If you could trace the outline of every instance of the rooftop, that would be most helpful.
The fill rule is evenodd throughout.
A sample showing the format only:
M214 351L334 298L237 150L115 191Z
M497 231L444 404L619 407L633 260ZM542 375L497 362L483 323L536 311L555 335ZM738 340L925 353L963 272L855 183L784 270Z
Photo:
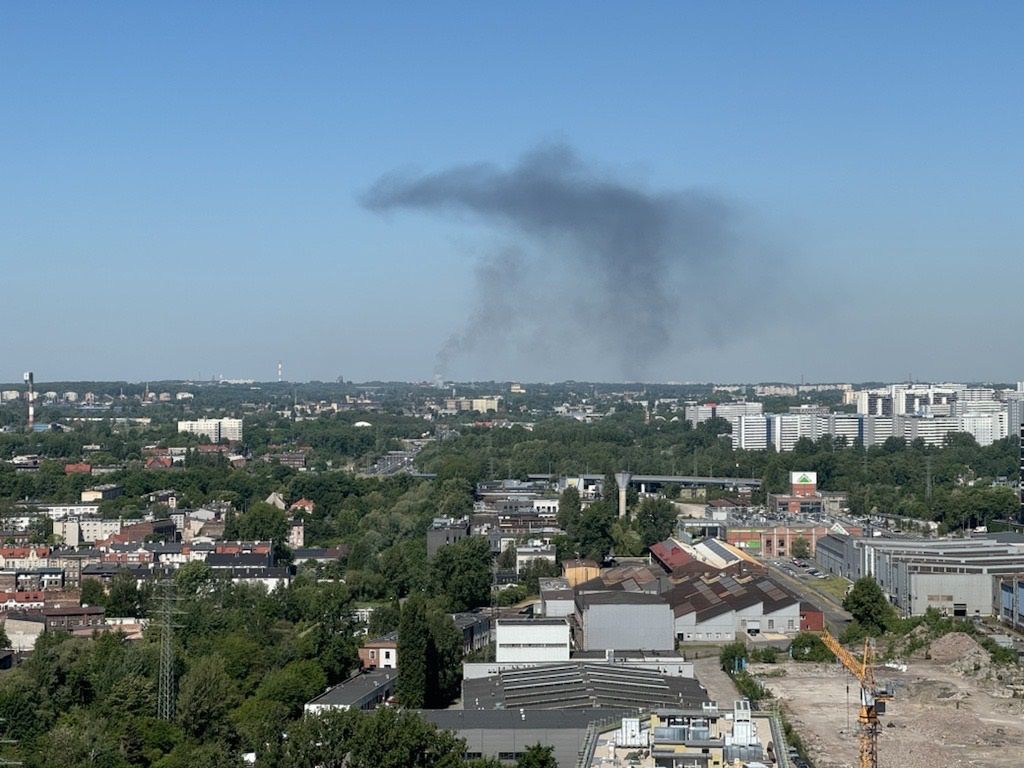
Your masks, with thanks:
M333 706L351 706L359 703L367 696L392 683L397 676L396 672L392 670L379 670L359 674L335 686L308 702L309 705Z
M652 706L700 706L707 698L707 692L692 678L670 676L620 663L579 662L567 663L563 662L505 671L493 676L464 681L463 700L465 709L533 709L556 710L588 709L597 707L648 708Z

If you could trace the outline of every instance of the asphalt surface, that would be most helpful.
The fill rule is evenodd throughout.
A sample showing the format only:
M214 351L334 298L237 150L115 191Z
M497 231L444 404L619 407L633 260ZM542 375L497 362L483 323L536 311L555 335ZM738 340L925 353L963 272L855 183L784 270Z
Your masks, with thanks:
M762 561L768 568L772 577L780 583L795 592L800 598L817 606L823 611L826 623L834 635L840 634L851 620L850 614L831 596L814 589L810 584L814 577L796 578L789 575L782 569L774 565L771 561ZM789 565L795 571L800 573L802 569Z
M721 707L730 708L733 702L741 697L732 680L720 667L718 653L692 659L694 666L694 674L698 682L707 689L709 698L718 702Z

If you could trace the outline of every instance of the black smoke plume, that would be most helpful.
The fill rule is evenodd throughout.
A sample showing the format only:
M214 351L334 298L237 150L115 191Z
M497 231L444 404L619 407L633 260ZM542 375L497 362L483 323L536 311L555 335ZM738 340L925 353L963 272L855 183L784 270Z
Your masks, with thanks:
M481 255L476 267L476 305L464 328L451 336L438 353L438 372L443 374L456 356L486 349L503 356L511 345L518 354L580 364L599 356L607 358L628 378L642 375L653 361L712 342L721 343L754 314L752 290L764 275L764 252L745 238L740 210L725 198L707 191L655 192L593 169L565 145L548 145L529 152L508 170L486 163L458 166L427 175L387 175L376 182L363 197L362 204L376 213L404 209L472 216L501 229L512 242ZM677 370L684 372L687 366L681 360Z

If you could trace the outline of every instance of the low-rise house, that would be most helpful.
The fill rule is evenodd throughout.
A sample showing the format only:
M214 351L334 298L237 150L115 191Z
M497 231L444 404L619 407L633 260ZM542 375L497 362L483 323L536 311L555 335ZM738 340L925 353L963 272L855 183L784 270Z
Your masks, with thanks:
M338 546L330 548L294 548L292 553L294 562L299 564L311 561L324 564L334 562L347 555L348 551L347 545L343 544Z
M359 648L358 655L363 669L398 669L398 632L392 632L368 641Z
M0 592L0 612L6 613L14 611L20 611L41 610L46 604L45 593L41 591L28 591L20 592L17 591L13 592Z
M245 566L239 566L226 569L215 570L216 575L226 575L234 584L242 584L259 585L265 588L267 592L271 592L279 587L286 587L290 582L292 573L288 567L262 566L249 567Z
M26 570L49 566L50 549L46 546L30 546L21 547L13 546L0 546L0 569L9 569Z
M463 637L463 655L467 655L487 647L492 639L491 620L489 616L479 611L467 611L450 615L456 627L461 633Z
M96 502L113 499L121 495L123 491L122 487L116 484L110 483L106 483L81 491L80 499L83 503Z
M77 607L55 608L45 608L41 611L46 631L65 631L73 633L91 633L91 631L105 626L105 608L98 606L81 606Z

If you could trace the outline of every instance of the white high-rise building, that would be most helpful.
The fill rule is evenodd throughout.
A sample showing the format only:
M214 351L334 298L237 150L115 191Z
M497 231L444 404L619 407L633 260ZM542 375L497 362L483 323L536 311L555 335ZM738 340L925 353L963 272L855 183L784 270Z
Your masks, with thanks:
M745 450L766 450L768 445L768 418L762 414L744 415L737 418L733 423L732 436L733 448Z
M799 440L805 437L813 440L818 415L813 413L790 413L775 415L768 417L768 440L775 448L779 452L791 451Z
M224 439L231 442L241 441L243 433L243 419L226 418L208 419L178 421L178 433L185 432L205 436L209 438L211 442L217 443Z

